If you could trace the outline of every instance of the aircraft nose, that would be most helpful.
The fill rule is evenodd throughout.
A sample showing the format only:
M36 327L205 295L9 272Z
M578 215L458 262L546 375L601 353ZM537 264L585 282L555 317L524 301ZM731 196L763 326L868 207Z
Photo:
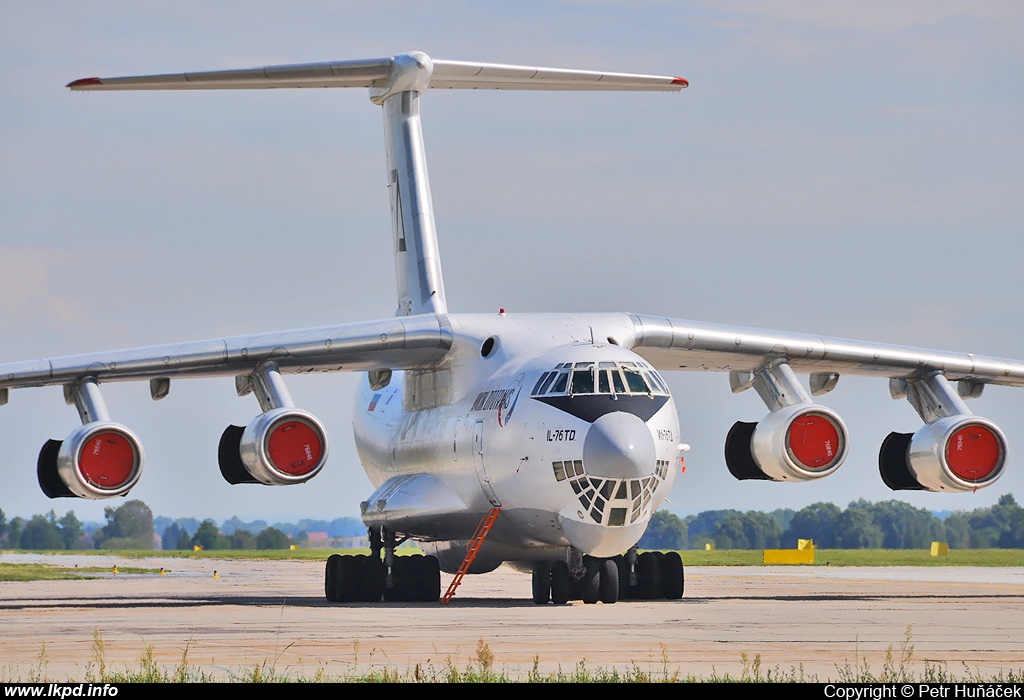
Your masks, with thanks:
M583 451L584 467L589 476L624 479L648 476L652 473L656 454L654 440L649 428L641 418L630 413L612 412L604 415L593 422L585 439Z

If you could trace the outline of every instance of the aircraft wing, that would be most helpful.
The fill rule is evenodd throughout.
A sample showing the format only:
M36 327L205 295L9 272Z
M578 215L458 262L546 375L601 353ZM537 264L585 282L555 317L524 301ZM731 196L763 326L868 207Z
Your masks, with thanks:
M112 421L98 385L113 381L150 380L150 392L154 401L167 395L172 377L234 376L238 395L255 394L263 411L246 427L228 426L222 436L217 457L223 477L230 483L292 484L305 482L321 471L328 454L327 430L316 416L295 406L283 380L282 374L371 370L371 381L386 387L393 369L433 369L443 362L452 345L452 330L446 315L423 315L377 321L225 338L0 364L0 404L7 403L10 388L63 385L66 402L76 406L83 424L62 441L50 440L42 448L36 465L41 490L49 497L106 498L125 495L138 481L145 463L142 442L128 427Z
M281 373L297 373L428 368L438 365L451 347L452 330L444 315L419 316L205 340L0 364L0 397L6 402L8 389L14 388L65 385L89 376L99 382L206 376L234 376L251 373L266 362L273 362Z
M630 314L634 329L631 349L660 370L687 370L750 373L775 361L784 360L797 372L851 374L913 380L939 371L947 380L975 384L991 384L1024 387L1024 362L976 355L796 333L783 332L654 316Z
M764 479L778 481L807 481L832 474L844 461L848 443L846 426L834 409L815 403L811 397L831 392L842 374L887 377L892 399L906 398L925 424L916 433L890 433L879 449L879 470L885 484L894 490L972 491L992 484L1005 470L1008 444L1000 428L993 421L974 415L963 400L979 397L986 384L1024 387L1024 361L836 338L629 314L634 334L626 346L660 370L727 371L734 394L753 387L769 410L768 415L757 423L736 422L726 438L725 455L729 471L738 479ZM795 373L810 373L810 396Z

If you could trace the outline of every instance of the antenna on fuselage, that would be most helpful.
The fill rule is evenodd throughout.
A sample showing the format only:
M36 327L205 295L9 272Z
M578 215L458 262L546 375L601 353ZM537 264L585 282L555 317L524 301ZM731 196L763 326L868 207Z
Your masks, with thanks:
M557 69L500 64L433 60L423 52L400 53L390 58L260 67L249 69L110 78L87 78L69 83L71 90L243 89L354 87L370 88L370 100L383 108L388 185L392 212L392 225L398 294L398 316L426 313L447 313L447 308L419 112L419 100L427 88L466 89L622 91L678 91L689 85L685 79L676 77Z

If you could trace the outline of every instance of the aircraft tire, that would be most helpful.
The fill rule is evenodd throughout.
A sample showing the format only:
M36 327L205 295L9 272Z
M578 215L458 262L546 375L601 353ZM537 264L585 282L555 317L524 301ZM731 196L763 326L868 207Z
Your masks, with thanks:
M601 560L588 556L584 557L585 572L583 578L580 582L580 598L586 604L592 604L597 603L600 598L601 588Z
M566 562L562 561L555 561L551 567L551 586L550 593L552 602L557 605L564 605L569 601L571 593L572 584Z
M353 602L358 599L359 579L359 563L354 556L345 555L340 557L336 570L335 581L335 597L337 602Z
M359 601L364 602L379 603L384 593L385 573L383 564L381 560L372 556L368 556L361 560L359 570Z
M645 552L640 554L637 561L638 587L638 598L645 600L652 600L661 597L661 587L658 562L654 552Z
M440 570L437 558L430 556L424 556L418 560L415 573L416 591L416 600L424 602L432 602L440 599Z
M619 598L620 587L620 580L617 562L613 559L605 559L600 561L600 574L599 581L600 599L602 603L609 604L615 604Z
M401 602L402 585L406 579L406 557L394 557L394 564L391 568L391 578L393 585L389 588L385 581L384 590L384 600L390 603L394 603ZM387 565L384 568L386 575L387 569Z
M423 564L424 556L420 554L409 556L406 571L406 576L404 584L404 600L411 602L419 600L420 585L421 577L424 572Z
M684 565L678 552L672 551L665 554L660 563L660 573L662 589L662 597L669 600L677 600L682 598L684 589Z
M334 554L327 559L325 567L325 593L326 599L330 602L337 602L335 587L336 585L336 577L337 563L342 555Z
M569 600L582 600L580 588L581 588L581 580L570 577Z
M544 561L539 561L533 563L532 580L532 592L533 602L538 605L545 605L550 601L551 595L551 568L548 562Z
M396 558L397 579L396 583L397 595L396 600L404 602L416 601L417 585L417 575L420 569L420 561L423 555L412 555L407 557ZM398 565L397 562L403 562Z
M629 569L624 555L617 555L611 559L616 563L618 578L618 600L626 600L630 597L629 580Z

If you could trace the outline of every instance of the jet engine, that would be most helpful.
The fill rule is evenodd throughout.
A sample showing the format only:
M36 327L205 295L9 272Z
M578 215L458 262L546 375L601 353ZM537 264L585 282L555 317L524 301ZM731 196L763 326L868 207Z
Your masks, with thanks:
M140 478L144 463L144 453L141 442L131 430L112 421L95 378L86 376L64 386L65 403L76 406L82 424L63 441L50 440L42 447L37 462L37 477L44 494L51 498L72 497L99 499L126 495Z
M72 497L99 499L126 495L141 477L144 461L144 452L138 437L126 427L109 421L92 421L74 430L64 441L50 440L41 449L37 463L37 477L44 494L51 498Z
M787 406L772 412L758 423L736 422L726 438L725 453L727 465L733 476L740 480L757 479L777 481L808 481L826 476L837 470L846 457L848 440L846 427L838 414L826 407L811 403L801 403Z
M942 373L933 373L922 377L890 379L890 392L893 398L906 398L926 424L914 434L892 433L883 441L879 455L879 470L884 483L894 490L919 490L957 492L972 491L994 483L1004 471L1008 446L1001 430L990 420L973 415L962 399L980 396L983 385L966 382L956 392Z
M328 449L327 433L323 425L313 414L295 407L276 364L269 362L261 365L250 375L236 376L236 390L239 395L255 394L263 411L244 428L232 425L226 428L220 440L218 459L222 475L230 484L259 483L267 485L288 485L302 483L309 480L321 470L327 459Z
M893 490L919 490L957 492L971 491L988 486L997 480L1004 471L1007 451L1005 438L999 428L989 420L969 415L945 417L925 425L915 434L891 432L882 444L879 455L879 468L883 482Z
M219 446L218 459L222 475L230 484L249 483L260 483L268 485L286 485L302 483L310 479L320 471L326 461L328 450L327 432L321 422L312 413L291 407L281 407L259 414L246 428L230 425L223 433Z
M785 359L779 359L753 372L731 372L730 381L734 394L753 387L771 412L758 423L736 422L726 438L725 457L729 470L738 480L809 481L829 475L841 466L847 454L847 430L840 416L833 410L814 403L802 386ZM838 375L811 375L811 392L817 395L831 391L838 379Z

